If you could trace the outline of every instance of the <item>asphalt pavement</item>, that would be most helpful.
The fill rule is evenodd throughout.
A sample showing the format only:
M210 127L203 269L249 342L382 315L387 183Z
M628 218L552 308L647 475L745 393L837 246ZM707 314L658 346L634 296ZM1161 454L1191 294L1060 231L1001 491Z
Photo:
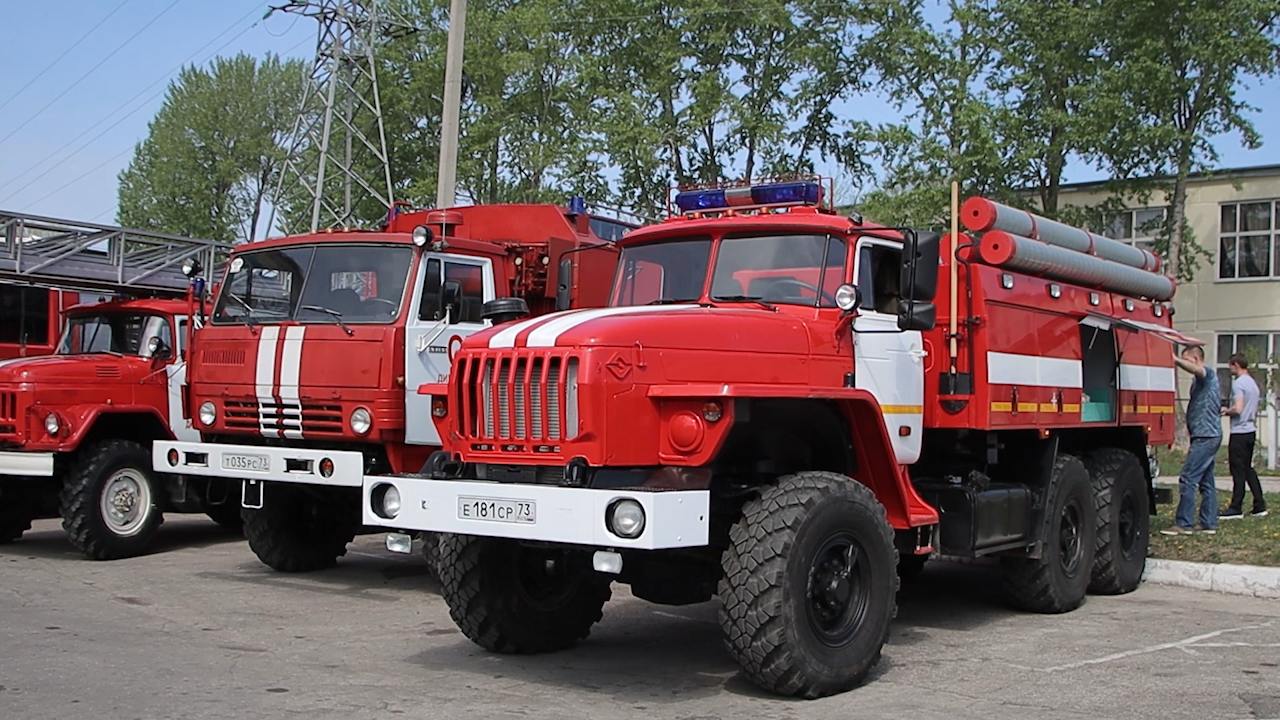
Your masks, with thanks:
M619 585L592 637L572 650L548 656L518 657L485 653L458 633L421 559L387 554L379 536L361 537L335 570L305 575L280 575L260 565L245 543L200 517L169 516L152 554L108 563L81 560L54 521L42 521L21 542L0 549L0 718L344 718L456 718L585 719L954 718L1280 718L1280 602L1153 585L1121 597L1091 597L1081 610L1054 617L1010 611L1000 600L997 567L936 563L899 595L900 610L882 661L864 687L816 702L781 699L762 694L742 678L721 646L715 603L664 608L635 599Z

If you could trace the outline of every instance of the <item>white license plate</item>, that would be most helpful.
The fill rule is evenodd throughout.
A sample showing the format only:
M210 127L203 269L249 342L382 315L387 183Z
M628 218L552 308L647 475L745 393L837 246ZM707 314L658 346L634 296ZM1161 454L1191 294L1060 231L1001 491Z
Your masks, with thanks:
M474 497L458 497L457 517L461 519L526 524L536 524L536 503L532 501Z
M222 469L232 470L260 472L267 472L269 469L269 461L268 457L264 455L244 454L224 454L222 457Z

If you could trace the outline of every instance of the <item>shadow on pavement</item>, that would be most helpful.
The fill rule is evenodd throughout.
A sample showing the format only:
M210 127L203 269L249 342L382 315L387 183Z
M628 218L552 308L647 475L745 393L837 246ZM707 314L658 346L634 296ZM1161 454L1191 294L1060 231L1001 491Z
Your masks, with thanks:
M229 529L196 515L167 514L150 545L139 557L160 554L190 548L203 548L245 541L239 529ZM0 546L0 554L26 557L77 560L86 559L69 541L59 519L45 519L33 522L33 529L29 530L16 542Z
M366 547L357 539L346 555L340 558L336 567L307 573L285 573L274 570L261 563L251 552L247 552L247 559L230 571L206 571L193 573L198 577L234 582L259 587L267 587L387 602L401 601L406 593L424 593L438 597L440 592L439 582L430 572L421 554L399 555Z
M582 688L632 705L680 701L723 693L780 700L756 688L739 673L738 668L725 650L717 618L718 601L677 608L617 600L630 597L625 587L614 585L614 601L605 606L604 618L588 639L568 651L542 656L523 656L489 653L459 636L457 643L423 651L407 660L432 671L475 674L479 680L507 678L553 687ZM891 629L888 648L924 641L930 629L973 631L1019 613L1006 607L1000 592L999 567L933 562L898 594L899 614ZM890 660L883 657L866 682L872 682L892 669Z

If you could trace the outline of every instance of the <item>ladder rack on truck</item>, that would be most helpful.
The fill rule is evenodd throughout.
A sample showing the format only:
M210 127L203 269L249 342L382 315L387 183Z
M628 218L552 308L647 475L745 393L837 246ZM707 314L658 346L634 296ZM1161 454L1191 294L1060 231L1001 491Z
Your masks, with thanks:
M0 210L0 282L47 286L59 288L150 295L184 296L190 283L180 268L185 259L195 259L205 268L214 268L230 249L228 243Z

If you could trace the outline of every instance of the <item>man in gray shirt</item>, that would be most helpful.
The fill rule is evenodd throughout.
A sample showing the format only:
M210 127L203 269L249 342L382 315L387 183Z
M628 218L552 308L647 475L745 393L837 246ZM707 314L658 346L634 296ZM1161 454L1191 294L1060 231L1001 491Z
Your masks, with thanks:
M1197 532L1216 534L1218 519L1218 503L1214 472L1214 464L1216 453L1221 444L1221 391L1215 373L1204 364L1204 349L1196 344L1184 348L1174 359L1176 365L1192 375L1192 385L1186 411L1186 420L1190 438L1190 445L1179 480L1180 498L1176 511L1174 526L1160 531L1165 535L1189 535ZM1194 527L1197 492L1201 497L1199 526Z
M1248 361L1242 353L1235 353L1229 357L1229 369L1233 376L1231 398L1231 404L1222 410L1222 414L1230 417L1230 437L1228 445L1229 464L1233 482L1233 492L1230 504L1221 514L1220 519L1238 519L1244 517L1242 510L1246 483L1253 496L1253 505L1249 517L1266 517L1268 513L1257 473L1253 466L1253 457L1256 439L1256 417L1260 396L1259 388L1248 371Z

